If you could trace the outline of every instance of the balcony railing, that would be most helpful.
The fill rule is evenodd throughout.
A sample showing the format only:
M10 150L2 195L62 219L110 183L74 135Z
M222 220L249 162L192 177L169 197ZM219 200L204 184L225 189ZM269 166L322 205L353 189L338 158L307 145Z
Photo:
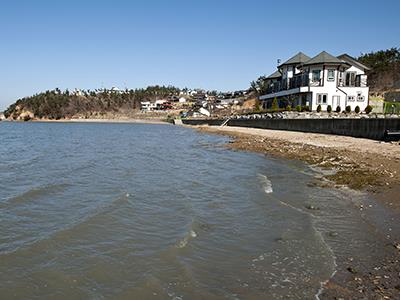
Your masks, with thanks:
M296 75L288 80L286 79L272 83L268 88L267 90L267 94L276 93L281 91L304 87L311 85L313 86L317 86L321 85L321 81L311 82L310 81L308 74L298 74L300 75Z
M277 93L278 92L303 87L314 87L323 85L323 79L314 80L310 80L309 74L299 74L289 79L284 79L271 83L267 89L267 94ZM352 80L339 79L338 84L339 87L367 87L367 75L358 75L351 79Z
M300 75L296 75L292 78L290 78L289 83L289 89L297 88L307 86L311 83L310 82L308 74L302 74Z
M339 79L338 87L367 87L367 75L358 75L353 78Z

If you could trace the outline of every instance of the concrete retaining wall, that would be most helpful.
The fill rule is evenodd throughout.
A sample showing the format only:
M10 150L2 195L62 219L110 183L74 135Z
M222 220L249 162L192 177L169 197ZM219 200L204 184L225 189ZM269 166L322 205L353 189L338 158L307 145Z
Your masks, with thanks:
M184 124L191 125L203 125L220 126L223 122L223 120L219 119L182 119L182 123Z
M283 130L307 132L327 134L332 134L366 138L377 140L383 140L384 136L385 130L396 131L400 131L400 119L391 119L387 118L383 119L352 119L346 118L348 119L252 119L248 120L240 119L233 119L228 122L227 126L247 127L267 129ZM190 119L188 120L183 120L183 124L194 125L221 125L224 120L199 120Z

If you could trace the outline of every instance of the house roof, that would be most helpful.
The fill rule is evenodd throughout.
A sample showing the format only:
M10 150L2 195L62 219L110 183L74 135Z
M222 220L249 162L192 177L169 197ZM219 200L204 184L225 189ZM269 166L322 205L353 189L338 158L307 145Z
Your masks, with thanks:
M303 63L302 66L316 65L319 64L326 64L343 65L348 64L348 63L330 54L325 51L323 51L311 59Z
M305 54L301 52L298 53L282 64L278 66L279 68L285 65L292 65L292 64L296 65L301 64L311 59L310 58L310 57Z
M356 60L356 59L347 54L341 54L343 55L339 55L338 58L350 64L351 65L355 66L364 70L371 70L371 68L370 68Z
M276 71L267 77L266 79L273 79L278 78L282 76L281 72L278 70Z

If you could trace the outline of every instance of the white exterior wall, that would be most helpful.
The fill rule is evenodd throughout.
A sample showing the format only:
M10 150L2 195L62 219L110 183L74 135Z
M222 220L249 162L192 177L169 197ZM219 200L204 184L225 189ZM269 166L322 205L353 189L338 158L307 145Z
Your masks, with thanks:
M322 70L322 66L317 66L310 68L309 76L311 82L312 76L312 70L321 69L321 77L323 86L311 86L310 90L312 93L312 103L310 108L313 110L316 110L319 104L317 102L317 94L327 94L327 104L321 104L322 111L327 111L328 104L332 106L332 111L335 111L338 104L344 112L346 106L350 106L353 112L358 105L363 112L368 104L369 87L338 87L338 80L339 72L335 66L330 67L326 65L325 70ZM361 70L353 66L345 71L356 72L357 75L362 75L365 73ZM334 69L335 71L334 81L328 81L328 70ZM348 101L348 96L354 96L354 101ZM357 101L359 95L365 100L361 101Z
M364 71L354 66L351 66L350 68L345 71L346 72L356 72L358 76L359 75L365 74Z
M343 111L345 108L345 106L350 106L352 111L356 108L354 107L359 106L361 111L364 111L367 106L369 102L369 97L368 99L369 93L369 87L342 87L344 88L340 88L348 95L346 96L354 96L355 101L349 101L347 97L345 103L346 103L344 107L342 107ZM363 101L359 101L357 96L360 92L361 96L365 99Z
M350 106L352 111L356 108L354 107L359 106L361 111L364 111L369 102L369 87L341 87L340 89L344 91L347 95L345 100L345 106ZM356 72L356 75L363 75L365 74L363 70L358 68L354 66L352 66L344 72ZM352 96L354 97L354 101L350 101L348 100L348 96ZM360 101L358 98L359 93L364 99L364 101ZM344 106L343 109L345 108Z
M343 92L342 92L337 88L338 80L338 72L336 66L328 67L318 66L313 66L310 70L310 82L312 79L312 70L321 70L321 80L322 86L311 86L310 90L312 93L312 102L311 109L316 110L319 104L317 101L317 94L327 94L327 104L320 103L322 111L327 111L327 106L331 105L333 112L339 104L336 103L339 96L340 101L340 105L342 109L344 109L343 105L345 96ZM328 81L328 70L332 70L330 69L334 70L334 81ZM337 96L334 104L333 97L335 96Z

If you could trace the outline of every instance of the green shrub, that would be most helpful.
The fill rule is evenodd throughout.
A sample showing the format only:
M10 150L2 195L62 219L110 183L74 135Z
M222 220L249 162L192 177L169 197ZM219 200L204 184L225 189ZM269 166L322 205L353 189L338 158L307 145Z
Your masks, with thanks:
M287 111L291 111L292 109L291 105L288 105L286 108Z
M368 115L371 111L372 113L373 107L370 105L369 105L365 108L365 111Z
M330 113L332 112L332 107L333 106L329 105L327 107L327 112Z
M296 106L296 111L299 112L303 111L302 110L302 107L299 105Z
M341 112L341 107L339 106L336 107L336 112L339 113Z
M318 105L317 107L317 111L318 113L321 112L322 107L320 106L322 105Z
M398 102L392 102L384 101L384 108L383 110L384 114L400 114L400 103Z
M351 106L346 106L345 111L348 113L352 112L351 111Z
M255 105L255 112L259 112L261 110L260 105L260 101L258 100L256 100Z
M272 109L273 111L277 111L279 110L279 106L277 98L274 98L272 105Z
M357 106L355 107L355 111L357 114L360 113L360 108L361 107Z
M309 112L310 111L310 107L307 105L305 106L303 106L302 109L303 112Z
M173 124L174 124L174 117L170 116L172 115L167 115L166 122Z

